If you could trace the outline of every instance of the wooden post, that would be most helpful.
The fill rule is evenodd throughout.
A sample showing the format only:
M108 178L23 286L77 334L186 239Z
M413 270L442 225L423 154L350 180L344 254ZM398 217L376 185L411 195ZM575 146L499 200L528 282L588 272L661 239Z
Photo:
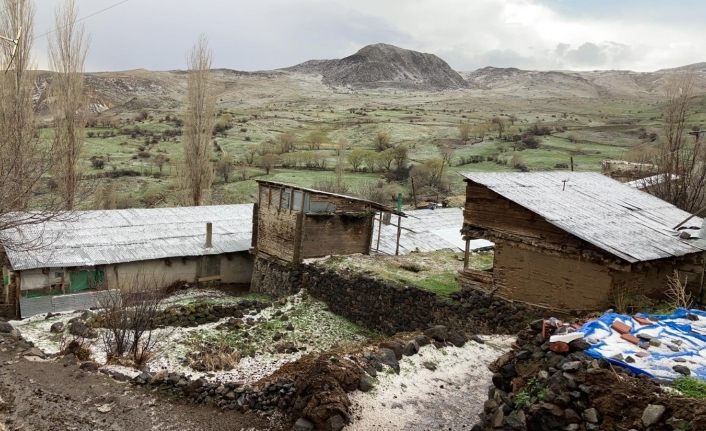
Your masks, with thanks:
M401 215L398 215L397 235L396 240L396 250L395 255L398 256L399 254L400 239L401 233Z
M570 169L573 173L574 169L574 163L573 156L571 156L570 159Z
M414 209L417 209L417 201L415 184L414 179L415 178L411 177L411 181L412 193L413 197Z
M383 213L381 210L379 214L379 218L378 225L379 223L378 229L377 240L376 251L379 251L380 240L381 236L381 230L383 219Z
M464 265L464 271L468 269L469 264L470 244L470 239L466 238L465 243Z

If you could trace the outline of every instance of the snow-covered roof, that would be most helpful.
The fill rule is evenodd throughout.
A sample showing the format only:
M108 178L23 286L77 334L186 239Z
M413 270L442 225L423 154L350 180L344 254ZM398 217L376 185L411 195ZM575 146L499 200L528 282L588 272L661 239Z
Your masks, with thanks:
M61 218L43 223L26 225L2 232L10 244L25 243L39 239L38 245L22 251L7 249L6 253L14 271L51 267L55 268L85 266L91 266L175 257L211 255L249 250L251 242L253 205L249 204L149 209L80 211ZM206 225L213 222L212 247L205 249Z
M466 173L462 174L468 181L482 185L544 218L548 222L569 233L607 252L632 263L681 256L705 250L703 242L680 238L680 231L674 230L675 226L684 221L690 214L656 197L597 173L556 171L552 172L508 173ZM693 236L697 235L702 225L702 219L694 216L680 229L685 229Z
M407 218L403 218L401 224L402 228L400 238L400 254L404 255L414 251L426 252L440 250L465 251L465 243L460 232L463 224L463 210L459 208L438 208L433 210L428 209L405 211ZM375 225L371 247L371 251L391 255L395 255L397 230L397 217L393 215L391 223L387 225L383 223L380 235L379 251L377 249L378 227L378 219L375 217ZM477 250L491 248L495 245L487 240L480 239L470 241L470 250Z

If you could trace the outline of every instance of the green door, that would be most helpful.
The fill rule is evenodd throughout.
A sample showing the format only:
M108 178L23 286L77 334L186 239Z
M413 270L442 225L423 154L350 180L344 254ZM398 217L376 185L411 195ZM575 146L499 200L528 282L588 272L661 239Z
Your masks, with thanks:
M105 281L105 274L103 268L97 268L94 270L84 270L71 272L70 277L70 281L69 292L79 292L100 287L100 285Z

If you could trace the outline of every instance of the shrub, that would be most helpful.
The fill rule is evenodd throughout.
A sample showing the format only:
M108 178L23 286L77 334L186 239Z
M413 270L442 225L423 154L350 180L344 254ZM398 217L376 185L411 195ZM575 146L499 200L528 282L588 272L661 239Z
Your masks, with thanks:
M695 378L687 376L683 376L674 380L673 385L674 388L686 396L697 399L706 399L706 383L699 380Z

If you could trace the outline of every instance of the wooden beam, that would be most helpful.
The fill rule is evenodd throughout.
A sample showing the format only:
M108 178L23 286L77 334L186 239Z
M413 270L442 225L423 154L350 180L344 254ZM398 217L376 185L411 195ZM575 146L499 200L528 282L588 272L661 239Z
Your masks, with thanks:
M464 270L468 269L469 264L470 244L470 239L466 239L465 244L464 264L464 267L463 265Z
M381 234L381 229L383 222L383 213L384 212L380 211L379 216L379 222L377 240L376 251L379 251L380 242Z

